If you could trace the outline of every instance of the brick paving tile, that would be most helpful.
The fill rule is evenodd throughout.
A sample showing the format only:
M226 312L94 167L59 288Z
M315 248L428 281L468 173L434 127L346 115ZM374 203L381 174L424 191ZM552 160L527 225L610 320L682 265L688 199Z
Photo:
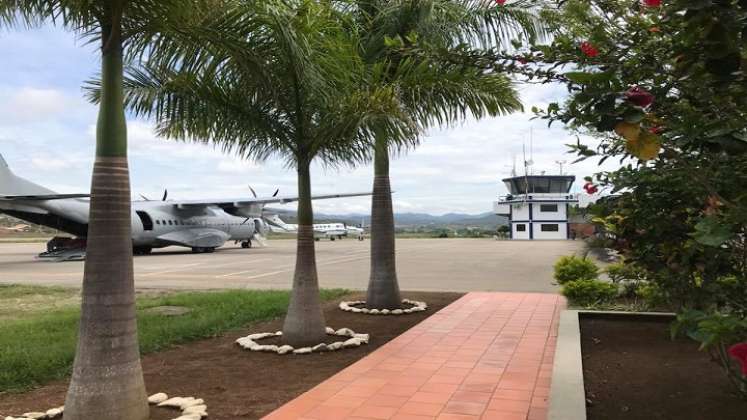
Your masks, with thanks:
M403 420L546 420L559 313L565 305L564 298L551 294L474 292L464 296L352 365L265 417L271 420L337 419L358 420L384 419Z

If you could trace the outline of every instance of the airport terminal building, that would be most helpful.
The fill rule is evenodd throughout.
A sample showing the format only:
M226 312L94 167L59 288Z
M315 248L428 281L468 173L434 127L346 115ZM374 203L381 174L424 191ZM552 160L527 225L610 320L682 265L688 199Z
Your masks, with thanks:
M494 203L495 214L509 216L510 238L518 240L557 240L570 239L569 207L579 202L570 191L576 176L568 175L527 175L502 179L509 193Z

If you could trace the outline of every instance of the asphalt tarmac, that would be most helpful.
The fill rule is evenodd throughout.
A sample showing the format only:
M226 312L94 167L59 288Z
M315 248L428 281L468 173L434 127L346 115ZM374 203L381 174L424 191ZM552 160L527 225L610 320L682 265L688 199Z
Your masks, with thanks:
M402 239L397 241L397 259L399 283L402 290L425 291L486 291L555 292L559 287L553 284L552 267L557 257L582 252L582 241L499 241L488 239ZM246 249L231 245L222 247L211 254L193 254L186 248L172 247L156 250L151 255L134 257L136 289L194 290L215 289L288 289L291 285L295 259L295 240L270 240L266 247ZM83 275L83 262L57 262L36 259L36 255L46 249L44 243L0 243L0 283L10 283L80 287ZM370 241L345 240L331 241L322 240L316 243L318 273L321 287L361 290L366 288L370 269L369 249Z

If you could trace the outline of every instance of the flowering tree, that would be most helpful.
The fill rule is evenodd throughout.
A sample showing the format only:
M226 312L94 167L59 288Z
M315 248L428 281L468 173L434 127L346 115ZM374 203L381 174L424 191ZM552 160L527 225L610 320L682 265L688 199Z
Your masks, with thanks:
M597 174L595 182L617 194L593 209L613 238L610 245L622 252L626 259L644 268L661 295L680 308L681 316L674 330L686 332L714 354L739 390L747 396L747 380L736 362L744 355L738 343L747 341L747 117L747 0L571 0L554 2L543 15L555 33L550 45L535 45L518 53L495 52L492 67L511 68L533 81L563 83L570 93L565 101L534 110L539 118L561 123L574 132L599 139L599 147L592 148L580 142L570 146L580 159L617 157L624 166L618 171ZM597 187L587 183L587 192Z

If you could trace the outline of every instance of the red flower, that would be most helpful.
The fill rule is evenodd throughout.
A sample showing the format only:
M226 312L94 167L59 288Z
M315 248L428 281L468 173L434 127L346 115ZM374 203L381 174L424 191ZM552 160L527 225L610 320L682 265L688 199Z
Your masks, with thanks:
M747 376L747 342L732 345L728 350L729 355L735 359L740 363L742 372L743 375Z
M662 0L643 0L644 5L647 7L660 7L662 3Z
M599 53L598 49L595 48L590 42L586 41L582 43L581 42L580 48L583 53L588 57L592 58L597 56Z
M496 2L497 4L502 6L505 5L506 1L507 0L496 0Z
M653 126L649 128L649 132L653 134L659 134L664 131L663 127L659 126Z
M644 89L637 86L634 86L625 92L626 99L632 103L637 106L644 107L651 105L654 101L654 96L649 92Z
M598 190L598 189L592 182L588 182L584 184L583 189L590 195L594 194L599 191Z

